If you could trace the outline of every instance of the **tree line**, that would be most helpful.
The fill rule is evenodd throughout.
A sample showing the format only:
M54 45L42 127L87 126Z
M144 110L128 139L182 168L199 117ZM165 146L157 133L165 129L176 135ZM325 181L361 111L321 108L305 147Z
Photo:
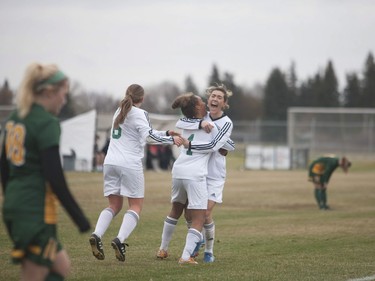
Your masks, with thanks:
M251 88L239 85L235 81L234 75L229 72L221 72L216 64L212 65L212 70L207 83L207 87L217 84L223 84L234 93L229 100L230 108L226 111L232 120L250 120L285 121L287 117L287 109L292 106L317 107L365 107L375 108L375 64L373 55L370 51L365 60L362 72L358 73L353 72L346 75L345 88L340 92L333 62L329 60L324 70L319 72L303 81L299 80L296 72L294 63L285 71L277 67L272 69L264 84L256 85ZM112 95L94 92L87 92L77 81L71 81L71 91L66 104L60 114L62 120L69 118L95 108L99 113L113 113L119 103ZM204 98L204 90L198 89L191 76L187 76L182 90L176 83L167 81L145 89L147 93L142 107L151 113L168 114L177 114L170 106L173 99L184 92L192 92L200 95ZM0 90L0 105L14 105L14 92L6 79Z

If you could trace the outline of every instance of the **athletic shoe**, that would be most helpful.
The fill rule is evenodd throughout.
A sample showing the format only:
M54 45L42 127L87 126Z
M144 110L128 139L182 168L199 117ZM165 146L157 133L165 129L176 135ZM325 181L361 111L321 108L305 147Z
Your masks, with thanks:
M215 258L212 253L205 252L204 255L203 261L206 263L210 263L214 262Z
M92 234L89 239L89 242L91 246L93 255L99 260L104 260L105 256L104 254L103 245L101 240L96 234Z
M163 249L159 249L156 255L157 258L160 259L165 259L169 256L167 251Z
M192 258L196 258L199 254L199 251L203 242L202 240L201 242L197 242L192 254L191 255Z
M125 260L125 253L126 251L125 246L127 246L129 245L125 243L121 243L119 239L118 238L114 238L116 239L113 239L111 244L113 249L115 250L115 255L118 260L124 262Z
M183 265L197 265L198 263L194 258L190 257L188 260L184 260L181 258L180 258L178 263L182 266Z

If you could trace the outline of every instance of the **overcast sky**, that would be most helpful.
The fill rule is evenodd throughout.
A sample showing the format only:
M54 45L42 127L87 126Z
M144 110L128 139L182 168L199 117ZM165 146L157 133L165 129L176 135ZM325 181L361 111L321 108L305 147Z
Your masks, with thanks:
M332 60L341 88L345 83L345 75L350 72L361 72L368 53L375 51L375 0L266 0L262 1L252 0L168 0L164 1L154 0L92 0L88 1L68 0L61 1L35 0L0 0L0 80L8 79L12 88L18 88L26 67L30 62L55 63L73 80L79 82L85 90L111 94L117 98L122 98L125 88L134 82L147 87L166 81L174 82L183 89L185 77L189 74L200 89L206 86L213 64L217 65L220 72L232 73L237 84L251 87L258 82L264 83L275 66L286 71L294 60L299 80L305 80L326 67L328 60Z

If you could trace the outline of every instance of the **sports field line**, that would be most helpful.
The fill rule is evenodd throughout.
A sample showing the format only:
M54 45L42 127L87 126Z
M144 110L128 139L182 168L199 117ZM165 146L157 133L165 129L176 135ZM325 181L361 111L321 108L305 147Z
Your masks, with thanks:
M375 280L375 275L371 276L369 276L361 278L352 279L346 280L349 281L368 281Z

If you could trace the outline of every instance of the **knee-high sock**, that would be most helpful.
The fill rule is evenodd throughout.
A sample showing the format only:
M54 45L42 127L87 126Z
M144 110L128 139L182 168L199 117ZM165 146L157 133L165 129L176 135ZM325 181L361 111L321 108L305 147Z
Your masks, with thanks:
M319 208L320 208L322 203L321 194L321 190L319 189L314 189L314 192L315 198Z
M164 222L163 230L161 238L162 239L160 247L160 249L168 250L169 244L172 238L175 228L177 224L178 220L167 216Z
M114 211L110 208L105 208L100 214L94 231L93 233L97 235L97 236L101 238L104 234L108 228L112 220L115 216L115 215Z
M215 236L215 224L213 220L210 224L205 224L204 226L205 240L205 252L212 253L213 253L214 242Z
M326 189L322 189L321 192L321 204L323 207L327 207L327 196Z
M130 235L135 228L139 220L139 216L138 215L135 211L129 210L127 210L127 211L124 215L122 223L120 227L119 234L118 232L117 238L123 243Z
M196 244L202 240L202 234L197 230L193 228L190 228L188 231L186 238L185 246L181 257L184 260L188 260L191 256L196 246Z

